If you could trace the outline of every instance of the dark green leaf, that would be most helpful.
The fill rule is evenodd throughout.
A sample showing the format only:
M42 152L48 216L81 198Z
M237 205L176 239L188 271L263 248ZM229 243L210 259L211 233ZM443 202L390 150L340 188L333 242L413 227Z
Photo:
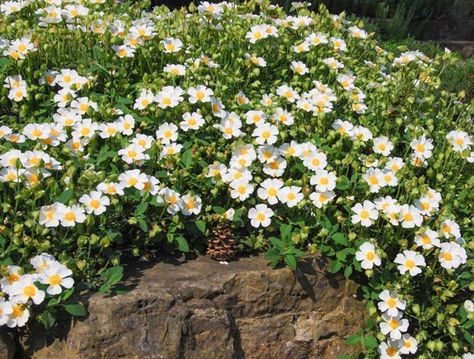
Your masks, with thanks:
M331 263L330 270L331 273L335 273L339 271L342 267L342 263L340 261L336 260Z
M176 240L176 241L178 245L178 250L182 252L189 252L189 246L186 240L183 236L177 236L173 238Z
M80 303L73 303L69 304L64 304L64 307L67 312L74 316L85 316L87 315L87 311L85 307Z
M189 168L192 164L192 151L190 148L183 153L181 157L181 161L183 165L185 168Z
M369 336L364 337L362 342L365 348L372 349L378 347L378 342L375 337L369 335Z
M66 190L62 192L59 196L57 200L62 203L64 204L68 204L68 203L72 198L74 194L74 193L73 189L66 189Z
M361 342L361 336L359 335L351 335L346 339L346 343L350 345L355 345Z
M146 211L148 207L148 202L144 202L140 204L135 208L134 214L135 216L139 216L146 212Z
M200 232L204 234L206 231L206 223L204 221L200 220L196 220L195 223L196 227L198 228Z
M285 263L293 270L296 270L297 262L296 257L292 255L285 255L284 258Z
M338 233L340 232L333 234L331 238L337 243L345 246L349 243L347 239L343 233Z
M40 322L44 325L46 329L49 329L53 327L56 321L56 320L50 311L47 310L42 313L41 314L39 317Z

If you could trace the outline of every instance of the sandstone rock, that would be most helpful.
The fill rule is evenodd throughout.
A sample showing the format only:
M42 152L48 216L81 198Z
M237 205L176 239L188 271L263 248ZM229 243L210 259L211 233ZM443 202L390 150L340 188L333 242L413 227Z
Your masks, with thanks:
M16 351L15 344L11 336L4 331L4 329L0 328L0 358L3 359L13 359L14 356Z
M272 270L262 257L244 258L224 265L203 257L182 264L161 262L149 268L138 270L127 280L137 286L127 294L111 297L95 294L88 299L89 317L47 336L43 331L33 331L35 335L23 341L26 356L37 359L108 358L184 358L188 359L251 358L335 358L340 353L349 353L355 349L345 345L344 338L353 333L363 324L365 312L363 302L355 298L356 286L353 282L337 279L325 271L325 265L317 258L307 258L295 276L288 268Z

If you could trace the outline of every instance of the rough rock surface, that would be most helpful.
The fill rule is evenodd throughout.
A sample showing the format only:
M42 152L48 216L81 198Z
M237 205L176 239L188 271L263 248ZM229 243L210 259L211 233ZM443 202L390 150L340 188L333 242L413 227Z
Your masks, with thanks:
M136 286L128 294L110 297L94 294L88 300L89 317L55 333L56 337L39 331L23 342L26 358L65 358L138 358L142 359L161 358L211 359L228 358L273 358L336 358L339 353L350 352L355 350L345 344L344 338L353 333L362 325L364 318L364 303L355 297L356 285L352 282L336 278L325 271L326 265L317 258L307 258L295 276L289 269L270 269L262 257L244 258L226 265L203 257L184 263L161 262L132 275L128 281Z
M10 335L7 335L5 331L4 332L2 328L0 328L0 358L3 359L11 359L14 357L15 353L15 345Z

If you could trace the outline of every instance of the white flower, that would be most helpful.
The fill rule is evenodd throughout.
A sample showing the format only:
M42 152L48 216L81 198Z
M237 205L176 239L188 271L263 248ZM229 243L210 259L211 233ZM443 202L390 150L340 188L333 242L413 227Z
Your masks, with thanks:
M92 214L99 215L106 211L106 206L110 205L110 201L108 197L102 195L102 192L97 191L93 191L88 194L90 195L84 194L78 201L84 205L88 214Z
M157 199L159 203L163 203L164 202L167 206L167 212L171 214L176 214L180 209L181 205L181 201L180 194L177 192L169 188L165 187L158 192L158 196Z
M450 131L447 135L446 137L451 144L454 152L461 152L467 149L473 143L467 132L461 131Z
M210 102L211 98L214 94L212 90L212 89L205 87L207 86L200 85L196 87L192 87L188 88L187 93L189 96L189 102L193 104L199 102Z
M259 111L249 110L251 111L247 111L245 115L247 124L251 124L258 125L266 123L264 122L267 116L266 115L263 111Z
M30 314L28 307L23 303L17 299L14 299L10 301L10 302L12 306L12 312L8 319L7 326L11 328L18 327L22 327L25 325L29 318Z
M292 61L290 67L293 71L299 75L303 75L309 72L309 70L308 68L303 62L299 61Z
M474 303L470 300L466 300L463 305L465 310L469 313L473 313L474 311Z
M373 149L375 153L381 154L384 156L389 156L394 147L392 143L387 137L383 136L372 139L374 140L373 141Z
M411 205L402 205L400 208L400 215L401 226L404 228L410 228L419 227L421 226L423 221L423 217L420 212L415 206Z
M402 300L398 298L397 294L393 292L389 292L388 290L384 290L378 295L381 300L378 304L378 308L382 313L386 312L389 316L396 317L399 313L399 311L405 310L406 306L406 301Z
M302 192L302 188L297 186L291 186L287 187L282 187L278 193L278 199L289 207L295 207L299 202L303 200L304 196Z
M117 124L119 131L123 134L128 136L133 134L133 130L135 126L135 122L134 117L128 114L124 116L120 116L117 120Z
M78 205L74 205L69 207L61 207L58 215L60 218L60 222L63 227L73 227L77 223L83 223L86 219L83 208Z
M168 64L164 67L163 71L166 73L168 73L175 76L184 76L186 71L186 70L185 66L177 64Z
M169 107L172 108L177 106L183 100L182 96L184 92L181 87L165 86L161 91L156 94L154 100L158 105L159 108L165 109Z
M432 150L434 147L432 143L433 142L431 139L427 139L424 134L423 136L422 136L411 141L410 145L414 152L415 157L422 159L427 159L431 157L432 155Z
M446 238L448 238L452 236L457 239L461 237L460 228L458 224L454 221L449 219L445 219L441 224L441 228L440 231L442 235Z
M400 348L400 353L405 354L414 354L416 353L418 348L416 339L411 336L408 334L404 334L401 340L402 344Z
M466 263L467 259L467 254L465 250L462 246L455 242L449 242L445 243L441 243L440 248L439 261L442 267L446 269L458 268L462 264Z
M376 208L375 209L375 204L367 200L365 200L362 204L358 203L353 207L351 209L355 214L351 217L353 225L354 224L360 223L362 226L367 227L371 226L375 220L377 220L378 216L378 212Z
M161 141L162 144L168 144L177 140L178 136L178 127L174 124L165 122L159 126L157 132L156 130L156 135L157 139Z
M191 195L185 195L181 197L181 210L183 214L183 215L188 216L194 214L199 214L201 210L202 205L202 201L200 197Z
M380 359L401 359L400 350L400 345L398 340L393 340L389 338L387 342L383 342L379 345L378 350L378 351L380 355Z
M0 287L3 292L9 292L9 289L14 282L18 281L21 277L21 272L22 268L18 266L13 265L9 265L8 267L7 265L7 276L4 277L0 279Z
M36 281L36 277L32 275L22 275L19 280L13 283L9 289L8 294L15 300L17 300L22 303L27 303L31 299L34 304L38 305L42 303L45 297L45 292L37 288L34 282Z
M422 272L420 266L426 266L425 260L423 256L414 251L408 250L404 250L403 253L398 253L395 259L394 263L400 264L396 267L403 276L408 270L410 276L414 276Z
M424 249L430 249L434 246L435 247L439 247L440 245L440 240L439 240L437 232L432 230L428 227L424 232L415 236L415 243L419 246L420 246Z
M37 273L41 273L52 265L58 263L53 256L47 253L41 253L41 254L34 257L30 259L30 262L37 272Z
M167 38L161 41L162 46L163 45L165 54L166 53L172 53L179 52L183 45L182 41L179 39L171 38Z
M380 257L376 252L375 246L369 242L364 242L359 248L355 255L357 260L361 262L361 267L364 269L372 269L374 265L379 266L381 265L381 261Z
M59 295L62 291L62 287L68 289L72 287L75 281L69 277L72 275L72 271L65 266L59 263L47 267L39 277L39 281L43 284L49 285L45 292L51 295Z
M310 179L310 184L316 186L316 190L320 192L325 192L332 191L336 186L336 181L337 177L334 172L330 172L320 169L322 170L317 170L315 175L313 175Z
M128 170L119 175L118 179L120 184L123 188L126 188L133 187L139 190L143 189L145 184L148 180L147 175L143 173L139 172L141 171L137 169L133 170Z
M187 112L182 115L183 121L179 123L180 128L184 131L186 132L191 129L192 130L196 130L200 128L205 122L203 118L200 113L196 112L191 113Z
M8 323L9 318L13 312L13 307L11 303L3 298L0 297L0 327Z
M121 184L113 182L102 182L97 186L96 190L108 195L116 195L123 196L124 194L123 188L124 188Z
M376 193L379 191L383 184L383 175L381 170L377 168L369 168L366 173L362 176L369 186L369 189L371 193Z
M384 321L379 324L382 334L386 335L390 335L390 338L393 339L398 340L402 338L402 333L406 332L409 326L409 323L407 319L402 319L401 313L397 316L391 316L386 313L382 315Z
M64 211L65 207L64 205L58 202L56 202L51 205L41 207L40 211L39 220L39 224L48 227L58 227L60 218L58 214L62 211Z
M149 105L153 103L155 99L155 95L150 91L145 89L140 92L139 96L135 101L135 103L133 107L135 109L142 110L146 108Z
M317 208L321 208L335 198L336 194L332 191L328 191L330 192L315 192L311 193L309 197L313 203Z
M262 144L266 143L269 144L273 144L277 141L277 137L279 133L278 128L274 125L267 123L262 123L257 126L254 130L252 134L252 136L256 137L256 141L258 144Z
M268 37L267 29L267 25L255 25L251 27L250 31L247 32L245 37L250 40L248 41L253 44L259 40L263 39L267 37Z
M271 218L274 214L274 213L271 208L267 207L267 205L263 204L259 204L254 207L249 209L248 216L253 227L257 228L260 226L264 227L268 227L271 223Z
M278 195L280 190L284 184L280 179L267 179L260 184L260 188L257 190L257 194L260 199L265 200L271 205L278 203Z
M235 199L239 198L240 202L245 200L253 193L254 189L254 187L246 180L244 179L239 181L235 181L231 183L231 197Z

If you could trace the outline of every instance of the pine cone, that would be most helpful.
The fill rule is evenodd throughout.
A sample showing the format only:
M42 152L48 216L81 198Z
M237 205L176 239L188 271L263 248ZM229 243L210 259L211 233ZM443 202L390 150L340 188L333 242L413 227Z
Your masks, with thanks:
M212 230L213 237L208 244L207 255L216 260L221 261L226 261L234 258L237 252L236 246L236 242L233 235L232 230L228 223L220 223L215 226Z

